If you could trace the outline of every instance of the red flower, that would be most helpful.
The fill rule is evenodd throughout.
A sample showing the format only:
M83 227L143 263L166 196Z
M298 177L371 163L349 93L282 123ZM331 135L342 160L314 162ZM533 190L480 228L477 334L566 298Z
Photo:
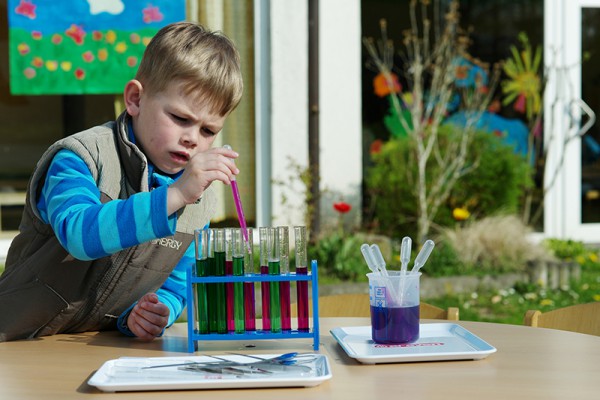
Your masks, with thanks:
M372 155L379 154L381 151L383 145L383 141L381 139L377 139L373 141L370 146L370 154Z
M390 73L391 79L389 83L386 77L383 73L379 73L373 80L374 92L379 97L384 97L392 93L399 93L402 88L397 75L393 73ZM391 82L392 87L389 86Z
M142 10L143 14L143 21L147 24L154 22L158 22L162 21L164 17L159 8L151 5L149 5L149 6Z
M25 16L31 19L35 19L36 15L35 10L37 6L32 3L31 0L21 0L20 4L15 8L15 13L18 14Z
M333 208L338 212L342 214L349 212L351 209L352 208L350 204L343 202L338 202L333 204Z
M500 101L498 99L494 99L490 104L488 108L488 112L493 113L497 113L500 111L501 107Z
M85 71L83 69L79 68L77 68L74 73L77 80L83 80L85 77Z
M74 40L75 44L82 45L84 41L84 38L86 34L84 30L79 26L74 24L72 24L65 32L66 36L67 36Z

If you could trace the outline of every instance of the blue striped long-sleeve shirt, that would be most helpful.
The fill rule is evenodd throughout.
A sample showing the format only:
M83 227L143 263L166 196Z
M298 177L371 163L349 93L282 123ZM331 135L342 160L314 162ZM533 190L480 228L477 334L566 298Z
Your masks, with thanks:
M70 150L62 149L54 157L49 167L43 188L37 202L38 209L43 220L51 225L60 243L73 257L84 260L91 260L107 256L129 247L154 239L174 234L176 226L175 214L167 216L166 205L167 188L177 177L172 178L153 172L153 168L149 169L150 186L156 188L148 192L137 193L126 199L118 199L103 204L100 200L100 192L86 164L80 157ZM193 245L190 245L177 265L157 293L159 300L170 309L168 327L178 318L186 304L186 270L195 260ZM120 330L124 333L132 335L122 324L118 324ZM135 303L120 316L127 315Z

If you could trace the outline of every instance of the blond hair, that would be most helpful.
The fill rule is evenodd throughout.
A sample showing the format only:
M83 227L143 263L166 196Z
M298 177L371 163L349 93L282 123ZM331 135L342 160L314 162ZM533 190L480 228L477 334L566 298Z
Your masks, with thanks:
M232 41L220 32L212 32L197 24L189 22L180 22L165 26L153 37L146 49L135 78L140 81L149 94L159 93L167 88L174 81L182 83L186 95L197 93L198 97L210 104L211 112L218 113L222 116L226 115L237 106L242 96L243 86L239 54Z

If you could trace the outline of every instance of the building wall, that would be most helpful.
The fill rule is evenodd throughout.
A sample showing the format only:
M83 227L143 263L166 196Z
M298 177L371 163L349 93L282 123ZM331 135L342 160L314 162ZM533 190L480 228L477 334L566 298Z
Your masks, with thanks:
M323 224L332 222L332 202L342 200L349 202L360 209L360 188L362 180L361 77L360 51L361 39L359 0L320 0L319 5L319 88L320 97L319 112L321 189L323 193L321 212ZM298 171L308 168L308 1L271 1L272 138L271 157L272 185L272 207L273 225L290 225L303 224L305 220L304 194L305 188L298 176Z

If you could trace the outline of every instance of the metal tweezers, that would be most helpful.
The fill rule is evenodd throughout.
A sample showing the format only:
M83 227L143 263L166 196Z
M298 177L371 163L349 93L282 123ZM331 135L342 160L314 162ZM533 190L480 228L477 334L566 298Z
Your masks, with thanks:
M309 360L305 360L299 361L298 353L288 353L278 356L270 358L263 358L250 355L232 353L236 355L252 358L259 361L244 363L230 360L216 356L208 355L205 356L219 360L212 362L190 362L174 364L167 364L144 367L141 369L148 369L174 367L187 371L200 371L223 375L267 374L272 374L276 372L289 371L293 371L308 372L312 370L310 366L298 365L314 360L314 356Z

